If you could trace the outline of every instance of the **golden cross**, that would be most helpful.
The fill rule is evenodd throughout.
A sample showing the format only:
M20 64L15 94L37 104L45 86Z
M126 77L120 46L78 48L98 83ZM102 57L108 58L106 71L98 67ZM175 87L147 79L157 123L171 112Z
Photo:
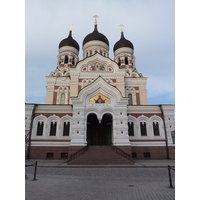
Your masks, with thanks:
M118 26L121 26L121 32L123 32L123 26L125 25L121 24Z
M73 25L71 21L70 23L70 32L72 29L72 25Z
M97 18L100 18L96 15L92 17L95 18L95 25L97 25Z

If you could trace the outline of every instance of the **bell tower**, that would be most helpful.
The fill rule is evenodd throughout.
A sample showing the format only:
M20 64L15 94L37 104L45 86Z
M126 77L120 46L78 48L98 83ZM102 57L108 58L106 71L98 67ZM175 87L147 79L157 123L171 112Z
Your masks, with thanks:
M130 68L135 69L135 64L134 47L133 45L129 40L125 39L123 29L124 24L120 24L121 28L121 37L119 41L115 43L114 48L113 46L114 58L115 62L117 62L120 69L121 68Z

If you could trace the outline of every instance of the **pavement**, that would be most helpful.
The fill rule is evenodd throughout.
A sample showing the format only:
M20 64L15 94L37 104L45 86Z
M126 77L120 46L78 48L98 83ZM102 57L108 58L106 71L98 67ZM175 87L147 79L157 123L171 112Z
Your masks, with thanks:
M38 160L37 163L36 180L33 182L34 172L34 164L36 160L25 160L26 165L25 170L26 177L25 182L25 199L28 200L65 200L117 200L127 200L131 199L138 200L168 200L175 199L175 170L171 170L173 188L168 187L170 186L167 166L169 165L175 169L175 161L171 160L135 160L134 165L118 165L78 166L67 165L66 161L62 160Z
M66 160L32 160L32 159L30 160L25 160L25 164L27 167L34 164L37 161L37 166L40 167L48 167L67 168L85 168L83 167L90 168L107 168L111 167L120 168L164 168L170 165L170 167L175 167L175 160L134 160L134 164L126 165L68 165Z

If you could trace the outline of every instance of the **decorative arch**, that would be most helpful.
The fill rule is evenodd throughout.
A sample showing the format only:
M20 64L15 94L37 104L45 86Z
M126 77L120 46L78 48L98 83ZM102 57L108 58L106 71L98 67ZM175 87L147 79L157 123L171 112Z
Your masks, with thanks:
M33 126L32 131L32 138L37 137L37 136L36 133L37 135L38 122L44 122L43 129L43 131L42 136L39 137L44 137L45 133L45 129L47 121L47 118L41 114L41 115L38 116L34 118L33 123L33 125L32 128Z
M63 131L65 122L68 126L69 124L69 137L71 132L70 129L71 131L71 127L72 117L68 115L65 116L63 116L60 120L60 131L61 129L60 133L60 137L63 137Z
M56 103L59 104L68 104L69 90L70 89L66 86L60 86L57 91L57 99ZM64 98L63 96L64 93Z
M73 113L75 113L72 120L72 133L70 145L75 145L79 144L86 145L87 143L87 119L89 114L95 114L100 123L103 119L104 114L112 114L112 127L113 141L112 141L114 145L130 145L130 141L128 135L127 115L123 116L122 124L116 120L116 115L120 115L116 111L116 107L126 113L127 113L127 108L128 98L122 96L121 92L116 88L108 83L100 76L90 84L81 89L77 97L71 97L73 105ZM101 103L90 104L89 101L92 97L94 97L99 94L101 94L110 99L110 103L108 104L101 101ZM84 123L84 128L79 128L76 124L76 119L81 119Z
M121 92L116 88L107 83L100 75L99 77L90 84L81 89L81 90L79 93L78 97L74 98L71 98L74 105L75 104L79 102L82 104L89 104L89 102L90 98L91 98L99 93L100 93L106 96L111 100L111 104L114 105L119 103L122 104L127 105L127 98L123 98Z
M48 116L47 123L47 130L46 135L47 137L51 135L50 134L51 123L53 123L55 125L56 122L56 135L55 136L58 136L58 132L60 123L60 118L54 114L55 115L53 115L49 117ZM50 136L52 137L54 137L54 136Z
M152 116L151 115L150 120L151 130L153 135L156 136L164 136L164 132L163 127L164 129L163 125L163 121L162 118L156 115ZM154 130L154 125L157 125L158 122L159 134L160 135L155 135Z
M138 122L139 130L139 134L143 137L141 133L141 124L143 127L145 123L146 125L146 136L149 136L150 134L149 129L150 123L149 122L149 118L143 115L139 117L138 118Z

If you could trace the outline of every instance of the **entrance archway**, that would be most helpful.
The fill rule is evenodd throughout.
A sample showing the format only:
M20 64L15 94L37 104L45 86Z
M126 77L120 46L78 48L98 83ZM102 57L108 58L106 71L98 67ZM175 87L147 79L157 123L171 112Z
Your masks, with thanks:
M112 115L110 114L105 114L102 119L100 124L95 114L89 114L87 118L87 144L90 145L111 145L112 143Z

